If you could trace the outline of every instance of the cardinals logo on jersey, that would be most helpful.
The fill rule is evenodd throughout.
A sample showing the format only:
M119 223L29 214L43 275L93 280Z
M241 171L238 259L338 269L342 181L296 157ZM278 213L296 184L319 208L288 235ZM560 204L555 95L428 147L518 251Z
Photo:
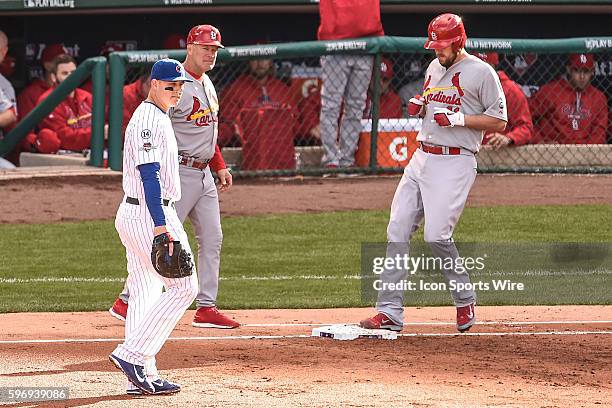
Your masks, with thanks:
M217 120L211 113L211 108L202 109L200 100L195 96L193 96L193 104L191 112L187 116L185 120L189 122L193 120L195 125L199 127L208 126L213 123Z
M449 105L448 109L458 111L458 107L453 109L453 105L461 106L461 99L465 94L465 93L460 84L460 72L456 72L451 79L451 86L441 87L437 86L429 87L431 76L428 77L424 85L423 95L428 103L433 101ZM446 95L444 91L456 91L458 92L451 95Z
M456 88L460 97L463 97L464 95L463 89L461 87L459 82L459 78L460 72L456 72L458 73L455 73L451 80L452 85Z

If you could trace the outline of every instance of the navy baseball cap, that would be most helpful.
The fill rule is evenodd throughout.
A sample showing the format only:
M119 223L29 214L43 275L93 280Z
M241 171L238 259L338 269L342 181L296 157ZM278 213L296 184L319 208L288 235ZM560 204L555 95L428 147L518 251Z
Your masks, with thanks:
M151 72L151 79L154 79L166 81L180 81L191 82L193 81L186 77L185 71L183 65L179 61L172 59L167 58L156 61L153 66Z

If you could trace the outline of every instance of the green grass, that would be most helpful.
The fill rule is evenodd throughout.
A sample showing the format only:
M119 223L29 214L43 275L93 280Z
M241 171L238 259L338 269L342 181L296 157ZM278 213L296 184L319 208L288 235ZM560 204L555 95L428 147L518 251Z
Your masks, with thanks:
M360 275L360 251L362 242L384 242L388 211L357 211L314 214L240 217L228 217L223 220L224 238L219 304L223 308L311 308L370 305L369 301L361 296L361 281L350 277ZM122 279L126 276L124 251L111 221L35 225L1 225L0 233L3 238L0 247L0 312L106 310L123 287ZM595 243L611 241L612 206L536 206L467 208L455 232L455 241L508 243L567 242ZM612 273L609 268L602 273L511 277L526 283L530 290L518 295L496 292L479 292L479 304L611 304ZM434 293L422 298L415 296L407 299L407 304L450 304L448 293ZM45 283L44 278L107 278L107 282L51 281ZM299 277L312 275L327 277L323 279L304 279ZM29 280L23 283L5 281L12 278ZM414 238L422 241L422 232ZM193 232L188 228L193 243ZM519 259L523 254L513 254Z

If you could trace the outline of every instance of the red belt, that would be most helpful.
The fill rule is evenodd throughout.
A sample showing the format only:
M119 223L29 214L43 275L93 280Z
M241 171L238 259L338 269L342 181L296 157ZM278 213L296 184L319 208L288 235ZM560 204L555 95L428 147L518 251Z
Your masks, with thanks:
M420 147L423 151L431 154L442 155L461 155L461 149L456 147L438 146L433 146L427 145L421 142L420 143Z
M198 169L203 170L208 167L210 160L197 161L195 158L184 156L179 156L179 164L182 165L189 167L197 168Z

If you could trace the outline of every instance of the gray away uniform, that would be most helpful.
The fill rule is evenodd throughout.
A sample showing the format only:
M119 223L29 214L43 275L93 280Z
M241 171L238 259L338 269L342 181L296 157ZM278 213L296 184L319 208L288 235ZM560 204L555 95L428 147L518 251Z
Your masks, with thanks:
M435 58L426 71L424 96L428 102L422 128L416 139L426 144L462 148L460 155L436 155L417 149L405 170L392 201L390 219L387 231L387 257L403 256L409 249L410 238L424 219L424 238L429 244L435 257L456 259L460 256L451 236L464 207L468 194L475 179L477 164L475 154L479 150L484 131L459 126L443 128L433 121L434 108L439 107L461 112L467 115L483 114L507 121L506 101L498 76L490 66L476 57L469 55L446 70ZM376 309L385 314L400 326L403 321L403 290L381 290L378 294ZM471 290L450 291L456 307L469 305L475 301L475 292ZM382 283L398 283L407 278L407 270L391 268L384 271L381 276ZM470 282L468 273L449 268L443 271L448 281L454 280L457 284Z

